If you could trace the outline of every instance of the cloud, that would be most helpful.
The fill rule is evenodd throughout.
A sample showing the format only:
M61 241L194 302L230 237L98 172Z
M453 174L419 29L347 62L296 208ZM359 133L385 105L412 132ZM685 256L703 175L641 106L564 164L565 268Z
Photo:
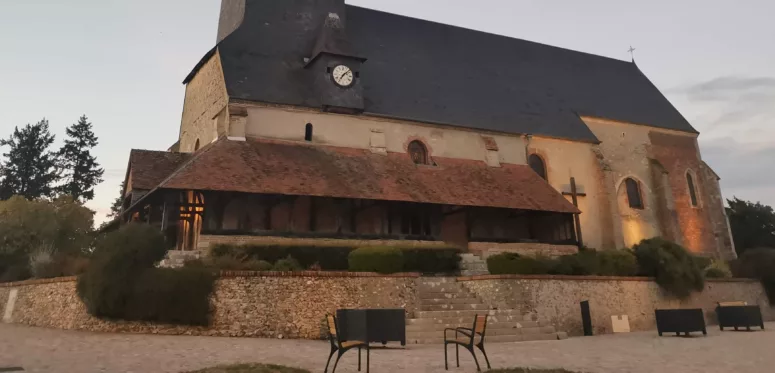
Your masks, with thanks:
M665 92L678 102L689 119L703 134L713 137L733 137L739 141L756 141L764 136L775 137L775 77L762 76L758 77L725 76L698 83L684 85L671 89Z
M706 140L700 139L701 150L703 158L721 177L721 183L725 197L737 196L743 199L758 201L771 205L775 205L775 173L771 172L772 164L775 164L775 143L769 142L741 142L729 137Z

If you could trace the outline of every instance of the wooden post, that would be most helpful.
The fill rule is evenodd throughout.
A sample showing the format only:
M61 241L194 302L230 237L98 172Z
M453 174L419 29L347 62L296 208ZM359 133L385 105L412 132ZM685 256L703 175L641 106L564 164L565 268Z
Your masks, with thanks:
M578 246L580 249L583 245L582 233L580 223L579 213L574 213L574 221L576 230ZM571 192L572 200L573 205L578 208L578 202L577 198L578 196L575 179L576 178L572 177L570 179Z
M163 198L164 202L163 201L161 224L161 232L163 233L165 230L167 223L167 201L166 194Z

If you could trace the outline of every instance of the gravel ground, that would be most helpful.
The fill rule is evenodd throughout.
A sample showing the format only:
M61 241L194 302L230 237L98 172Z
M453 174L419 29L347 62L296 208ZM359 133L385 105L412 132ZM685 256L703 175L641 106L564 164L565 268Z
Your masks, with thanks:
M280 364L308 369L313 372L322 372L328 352L328 342L317 341L113 334L104 334L37 328L0 323L0 367L21 366L28 372L133 372L137 373L178 372L222 364L248 362ZM709 336L685 338L671 336L657 337L654 331L553 341L489 344L487 348L493 368L518 367L562 368L592 373L741 372L770 372L775 370L775 324L769 323L766 331L744 332L709 330ZM371 372L444 372L442 345L422 345L399 349L374 349L371 355ZM461 368L454 368L454 351L450 349L451 372L475 372L475 365L467 352L461 351ZM357 372L357 351L350 351L344 357L336 372Z

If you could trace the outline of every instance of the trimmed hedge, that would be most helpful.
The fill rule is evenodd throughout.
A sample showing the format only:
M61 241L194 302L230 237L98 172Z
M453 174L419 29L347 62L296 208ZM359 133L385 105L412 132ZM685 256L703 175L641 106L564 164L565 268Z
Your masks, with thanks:
M207 325L209 317L209 298L214 286L215 277L210 270L200 268L172 269L158 269L153 266L166 256L167 246L163 236L155 227L142 224L129 224L116 231L107 234L97 241L95 251L89 268L78 278L77 293L86 306L88 312L95 317L192 325Z
M703 290L705 281L703 270L701 266L702 261L693 256L683 247L675 243L659 238L650 238L642 241L633 247L638 261L640 274L645 276L654 277L658 285L668 293L680 298L687 298L694 291L698 292Z
M330 271L346 271L350 269L348 258L351 252L359 248L353 246L289 244L284 245L276 244L263 245L259 244L238 245L226 244L217 244L211 248L210 255L216 263L222 257L231 257L232 263L259 260L274 263L290 257L296 260L302 269L311 269ZM404 264L400 272L441 273L453 274L459 272L460 249L452 246L419 246L415 247L401 246L392 246L403 252ZM215 266L222 269L238 269L236 268L225 268L221 266Z
M400 272L404 269L404 254L401 249L393 247L365 247L354 250L348 255L349 271L360 272L375 272L385 274L390 274Z
M541 274L564 275L587 275L610 276L636 276L638 268L634 254L628 250L609 250L603 251L585 250L577 253L556 258L523 256L516 253L504 253L490 256L487 261L489 271L493 274Z
M522 256L516 253L507 253L509 252L492 255L487 258L487 263L488 269L491 274L531 274L535 275L544 274L549 274L553 267L556 265L552 259L543 257L536 257Z

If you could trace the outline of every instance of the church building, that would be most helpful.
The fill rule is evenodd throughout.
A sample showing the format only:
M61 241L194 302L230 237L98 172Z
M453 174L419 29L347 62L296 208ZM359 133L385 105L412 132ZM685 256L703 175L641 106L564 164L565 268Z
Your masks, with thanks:
M646 238L660 236L679 243L700 255L728 258L735 256L717 175L701 158L696 131L634 63L349 5L343 0L223 0L215 46L203 55L183 82L186 87L179 137L168 151L132 150L128 164L122 218L155 224L177 243L177 250L202 250L217 242L264 242L291 238L299 240L354 240L358 242L447 242L478 254L507 251L556 255L576 252L580 246L600 249L627 248Z

